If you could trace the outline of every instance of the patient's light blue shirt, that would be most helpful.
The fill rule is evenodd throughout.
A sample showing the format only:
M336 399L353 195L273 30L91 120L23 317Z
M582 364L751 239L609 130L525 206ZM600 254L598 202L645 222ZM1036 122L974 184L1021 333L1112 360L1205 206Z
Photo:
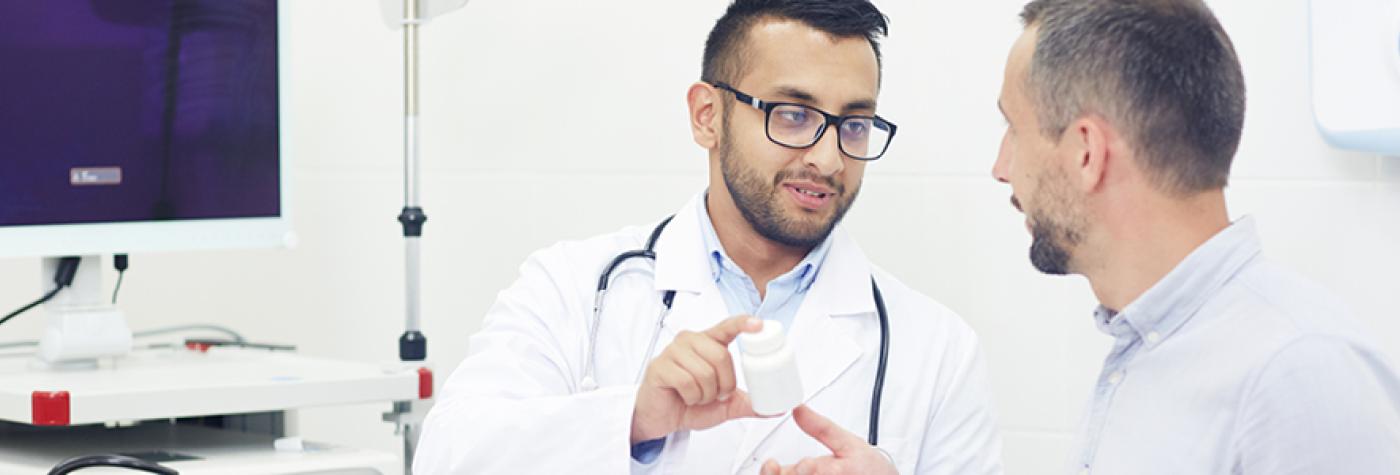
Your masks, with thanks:
M711 274L725 302L731 316L745 314L768 320L779 320L785 329L791 328L791 324L808 290L812 285L831 246L831 236L827 237L790 271L770 281L762 298L753 281L725 252L709 216L707 204L702 199L702 206L697 207L700 222ZM633 449L633 459L644 464L653 462L664 448L664 438L637 444Z
M1093 316L1100 329L1115 338L1077 435L1069 473L1140 474L1400 474L1400 381L1391 362L1356 326L1338 298L1262 258L1253 220L1245 217L1200 246L1164 278L1120 312L1100 307Z

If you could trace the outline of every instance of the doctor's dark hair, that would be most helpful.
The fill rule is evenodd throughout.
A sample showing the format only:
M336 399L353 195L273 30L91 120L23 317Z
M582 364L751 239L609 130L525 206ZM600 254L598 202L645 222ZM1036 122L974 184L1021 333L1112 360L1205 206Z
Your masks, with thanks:
M888 18L867 0L735 0L713 27L706 41L703 58L701 80L709 82L737 83L747 68L748 55L744 48L747 35L753 26L763 20L771 19L796 21L837 38L863 37L869 42L879 65L881 60L878 38L888 34Z
M1020 16L1026 28L1038 27L1035 49L1026 85L1044 135L1057 140L1073 120L1095 112L1119 127L1130 145L1141 158L1141 165L1159 189L1179 196L1225 187L1241 134L1245 109L1245 87L1239 62L1231 40L1208 7L1200 0L1033 0L1025 6Z

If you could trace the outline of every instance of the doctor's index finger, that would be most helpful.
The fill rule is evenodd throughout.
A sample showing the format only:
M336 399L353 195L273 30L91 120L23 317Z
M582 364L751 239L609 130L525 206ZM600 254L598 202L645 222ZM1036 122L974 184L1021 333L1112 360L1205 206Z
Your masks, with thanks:
M704 331L704 334L726 346L735 340L741 333L750 332L758 332L762 327L762 321L758 318L746 315L740 315L729 318L710 328Z

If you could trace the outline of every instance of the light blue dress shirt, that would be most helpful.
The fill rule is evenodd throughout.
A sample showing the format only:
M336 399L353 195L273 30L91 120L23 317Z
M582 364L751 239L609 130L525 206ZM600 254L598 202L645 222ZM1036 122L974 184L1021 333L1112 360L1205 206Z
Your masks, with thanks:
M1200 246L1164 278L1120 312L1100 307L1093 316L1100 329L1115 339L1077 434L1070 473L1138 474L1400 474L1400 379L1389 361L1359 329L1336 296L1262 258L1253 220L1245 217Z
M707 206L701 206L700 219L712 277L725 301L731 316L745 314L768 320L779 320L785 329L791 329L793 319L808 290L815 280L821 265L829 251L831 240L830 235L811 251L791 270L771 280L766 286L766 293L761 297L753 281L725 252L707 212Z
M697 218L700 222L712 277L725 302L731 316L745 314L768 320L776 320L782 322L784 329L790 329L792 322L808 290L814 281L831 245L831 236L826 238L792 269L769 282L762 298L750 277L725 253L707 211L707 205L702 201ZM649 464L657 458L664 447L664 438L635 444L632 451L633 459L644 464Z

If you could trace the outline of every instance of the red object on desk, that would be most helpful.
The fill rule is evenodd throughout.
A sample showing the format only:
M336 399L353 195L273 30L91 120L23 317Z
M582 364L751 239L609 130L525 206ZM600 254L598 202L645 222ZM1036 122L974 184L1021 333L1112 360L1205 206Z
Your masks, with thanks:
M418 369L419 379L419 399L428 399L432 397L433 393L433 375L431 370L425 367L421 367Z
M66 426L70 424L70 395L68 391L33 391L32 396L32 424L38 426Z

